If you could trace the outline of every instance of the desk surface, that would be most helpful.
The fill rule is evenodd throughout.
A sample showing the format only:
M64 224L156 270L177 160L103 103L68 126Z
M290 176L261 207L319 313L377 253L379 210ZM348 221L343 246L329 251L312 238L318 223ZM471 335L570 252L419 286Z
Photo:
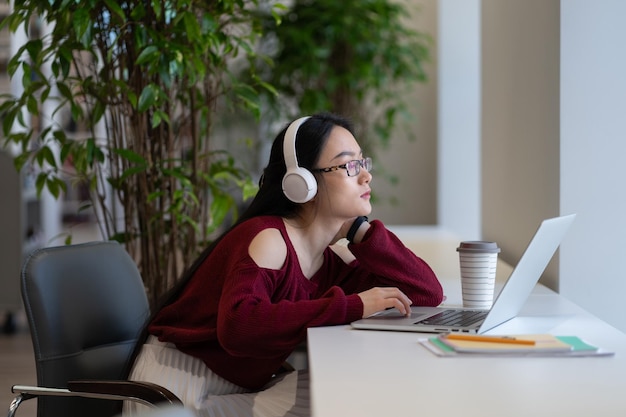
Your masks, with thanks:
M580 358L497 358L437 357L418 344L418 340L429 335L414 333L354 330L347 325L309 329L308 343L313 417L446 415L515 417L542 416L626 416L626 335L593 316L561 296L538 284L518 317L492 330L490 334L551 333L557 335L577 335L591 343L617 353L612 357ZM424 234L402 229L395 231L406 244L431 265L442 281L447 298L446 304L460 303L460 289L456 247L458 243L453 236L432 231ZM498 264L498 280L505 280L511 268L504 264Z

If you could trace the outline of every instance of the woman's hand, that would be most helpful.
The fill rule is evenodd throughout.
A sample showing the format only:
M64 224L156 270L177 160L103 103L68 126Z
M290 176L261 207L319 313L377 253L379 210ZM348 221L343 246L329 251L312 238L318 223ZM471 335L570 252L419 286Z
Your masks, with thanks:
M331 245L335 243L341 239L347 237L347 234L357 217L355 217L343 223L340 229L334 237L331 243ZM365 233L369 228L369 223L366 221L361 224L355 236L355 242L360 242Z
M397 288L393 287L376 287L358 294L364 304L363 318L367 317L373 314L388 308L395 308L403 314L410 317L410 307L412 303L410 299L401 291Z
M355 219L356 218L353 218L343 223L340 229L334 237L331 243L329 244L334 244L341 239L346 237L347 233Z

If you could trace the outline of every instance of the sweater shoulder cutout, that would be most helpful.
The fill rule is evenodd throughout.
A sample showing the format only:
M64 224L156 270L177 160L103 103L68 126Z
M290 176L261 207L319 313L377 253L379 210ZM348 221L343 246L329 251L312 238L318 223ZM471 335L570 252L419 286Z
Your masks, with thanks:
M248 254L258 267L277 270L282 268L285 262L287 255L287 245L280 231L275 228L268 228L259 232L252 240L248 248Z

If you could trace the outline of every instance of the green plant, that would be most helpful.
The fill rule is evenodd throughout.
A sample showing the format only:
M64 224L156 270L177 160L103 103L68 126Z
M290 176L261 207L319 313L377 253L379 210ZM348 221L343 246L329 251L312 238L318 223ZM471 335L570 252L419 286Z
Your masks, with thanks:
M306 114L321 110L329 110L352 118L359 129L359 139L366 153L372 153L376 144L387 145L392 135L399 115L405 113L406 107L403 94L411 83L427 81L423 65L429 59L430 37L409 28L404 20L409 16L407 7L396 1L386 0L295 0L293 7L286 12L280 25L276 25L272 19L267 20L266 45L276 44L272 66L266 69L265 77L280 93L274 104L282 105L290 100L296 103L296 113Z
M6 97L0 107L6 141L19 149L15 161L18 170L30 163L37 168L36 190L48 189L57 198L66 188L64 166L71 163L75 179L89 185L92 203L104 236L123 242L139 264L151 301L155 301L176 280L184 265L188 265L231 212L235 215L238 199L232 196L235 189L241 190L244 201L256 191L247 172L236 164L232 156L211 146L211 128L217 111L229 103L259 115L259 89L272 90L255 76L255 44L261 33L255 1L227 0L212 2L201 0L14 0L12 13L3 23L13 32L32 29L32 22L40 22L41 37L31 36L10 61L8 71L13 78L21 75L23 93L17 97ZM68 110L74 124L82 126L84 134L77 137L68 135L59 115ZM39 122L29 123L24 112ZM248 72L247 82L241 82L243 72ZM122 214L113 210L118 205L122 207Z

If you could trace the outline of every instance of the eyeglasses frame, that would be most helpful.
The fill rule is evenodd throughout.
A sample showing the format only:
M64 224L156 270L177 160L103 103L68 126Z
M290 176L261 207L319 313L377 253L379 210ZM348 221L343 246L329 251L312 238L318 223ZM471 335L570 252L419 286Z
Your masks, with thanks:
M336 171L340 169L345 169L348 176L351 177L360 175L360 169L364 169L370 173L372 166L372 157L366 157L366 158L348 161L345 164L328 167L315 169L311 172L324 172L324 173ZM350 175L347 165L354 162L356 165L356 171L354 175ZM365 168L369 163L370 169Z

